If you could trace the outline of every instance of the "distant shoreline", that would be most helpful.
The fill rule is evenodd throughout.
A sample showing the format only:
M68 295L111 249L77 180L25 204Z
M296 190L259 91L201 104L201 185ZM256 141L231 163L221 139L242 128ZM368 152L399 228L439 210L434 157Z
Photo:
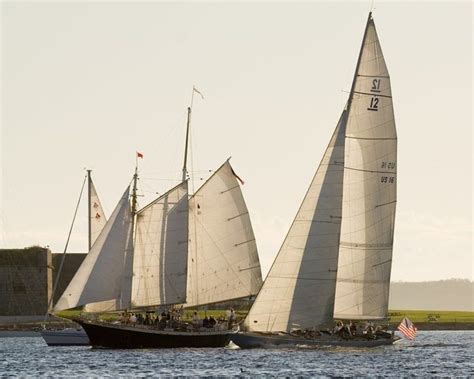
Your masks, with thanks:
M474 323L470 323L466 322L465 323L459 322L417 322L415 325L418 331L440 331L463 330L474 330ZM390 323L390 328L396 329L399 323Z

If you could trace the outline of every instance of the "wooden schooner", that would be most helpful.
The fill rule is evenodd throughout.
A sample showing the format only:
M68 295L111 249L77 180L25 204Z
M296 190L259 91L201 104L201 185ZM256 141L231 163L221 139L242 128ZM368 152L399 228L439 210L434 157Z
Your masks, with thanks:
M192 196L188 191L187 168L187 156L191 111L189 106L182 181L163 195L141 209L137 209L137 192L138 170L136 166L132 182L125 190L113 213L68 287L54 307L54 311L86 306L86 310L93 312L147 310L162 306L183 305L188 308L252 296L260 289L262 281L256 243L249 215L237 177L227 159ZM165 330L139 325L135 326L80 319L76 320L86 330L92 346L112 348L209 347L223 347L236 330L223 325L206 330L187 327L181 323L178 327L168 326Z

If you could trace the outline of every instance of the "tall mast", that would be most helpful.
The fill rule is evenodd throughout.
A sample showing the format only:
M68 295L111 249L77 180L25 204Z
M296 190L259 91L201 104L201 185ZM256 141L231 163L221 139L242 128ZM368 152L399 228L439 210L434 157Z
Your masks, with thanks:
M137 190L138 170L138 156L137 159L134 176L133 177L132 199L132 206L131 210L132 216L132 224L136 212L137 200L137 193L136 195Z
M91 206L91 170L89 169L87 170L88 190L88 251L92 250L91 249L92 243L92 238L91 227L92 229L91 222L91 211L92 213Z
M184 161L182 173L182 179L183 183L186 179L187 169L187 161L188 145L190 126L191 112L192 102L191 100L191 105L188 109L187 118L187 124L186 135L185 146Z

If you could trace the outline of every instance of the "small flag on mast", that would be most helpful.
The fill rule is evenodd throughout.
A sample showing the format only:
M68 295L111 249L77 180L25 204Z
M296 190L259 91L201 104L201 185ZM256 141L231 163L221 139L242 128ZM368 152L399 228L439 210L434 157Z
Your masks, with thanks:
M197 88L193 86L193 92L199 93L198 94L202 97L200 98L204 99L204 97L202 93L197 89L195 89Z
M415 339L416 335L417 328L414 325L407 317L404 317L401 322L398 326L398 330L405 336L405 338L412 340Z
M137 151L136 154L137 152L137 158L143 158L143 154Z
M232 167L231 170L232 174L236 177L241 184L242 185L246 184L245 183L234 171Z

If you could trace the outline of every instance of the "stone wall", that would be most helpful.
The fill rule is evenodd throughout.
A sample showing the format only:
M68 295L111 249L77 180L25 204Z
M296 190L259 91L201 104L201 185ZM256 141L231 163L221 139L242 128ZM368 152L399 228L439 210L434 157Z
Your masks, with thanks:
M31 247L23 249L0 249L0 323L17 322L27 322L42 319L47 311L57 273L61 264L62 254L51 254L50 249L38 247ZM55 295L53 304L59 299L87 254L66 254L65 259Z
M22 249L4 249L0 250L0 316L34 316L45 315L48 305L49 297L52 291L52 268L51 253L48 248L34 247Z

